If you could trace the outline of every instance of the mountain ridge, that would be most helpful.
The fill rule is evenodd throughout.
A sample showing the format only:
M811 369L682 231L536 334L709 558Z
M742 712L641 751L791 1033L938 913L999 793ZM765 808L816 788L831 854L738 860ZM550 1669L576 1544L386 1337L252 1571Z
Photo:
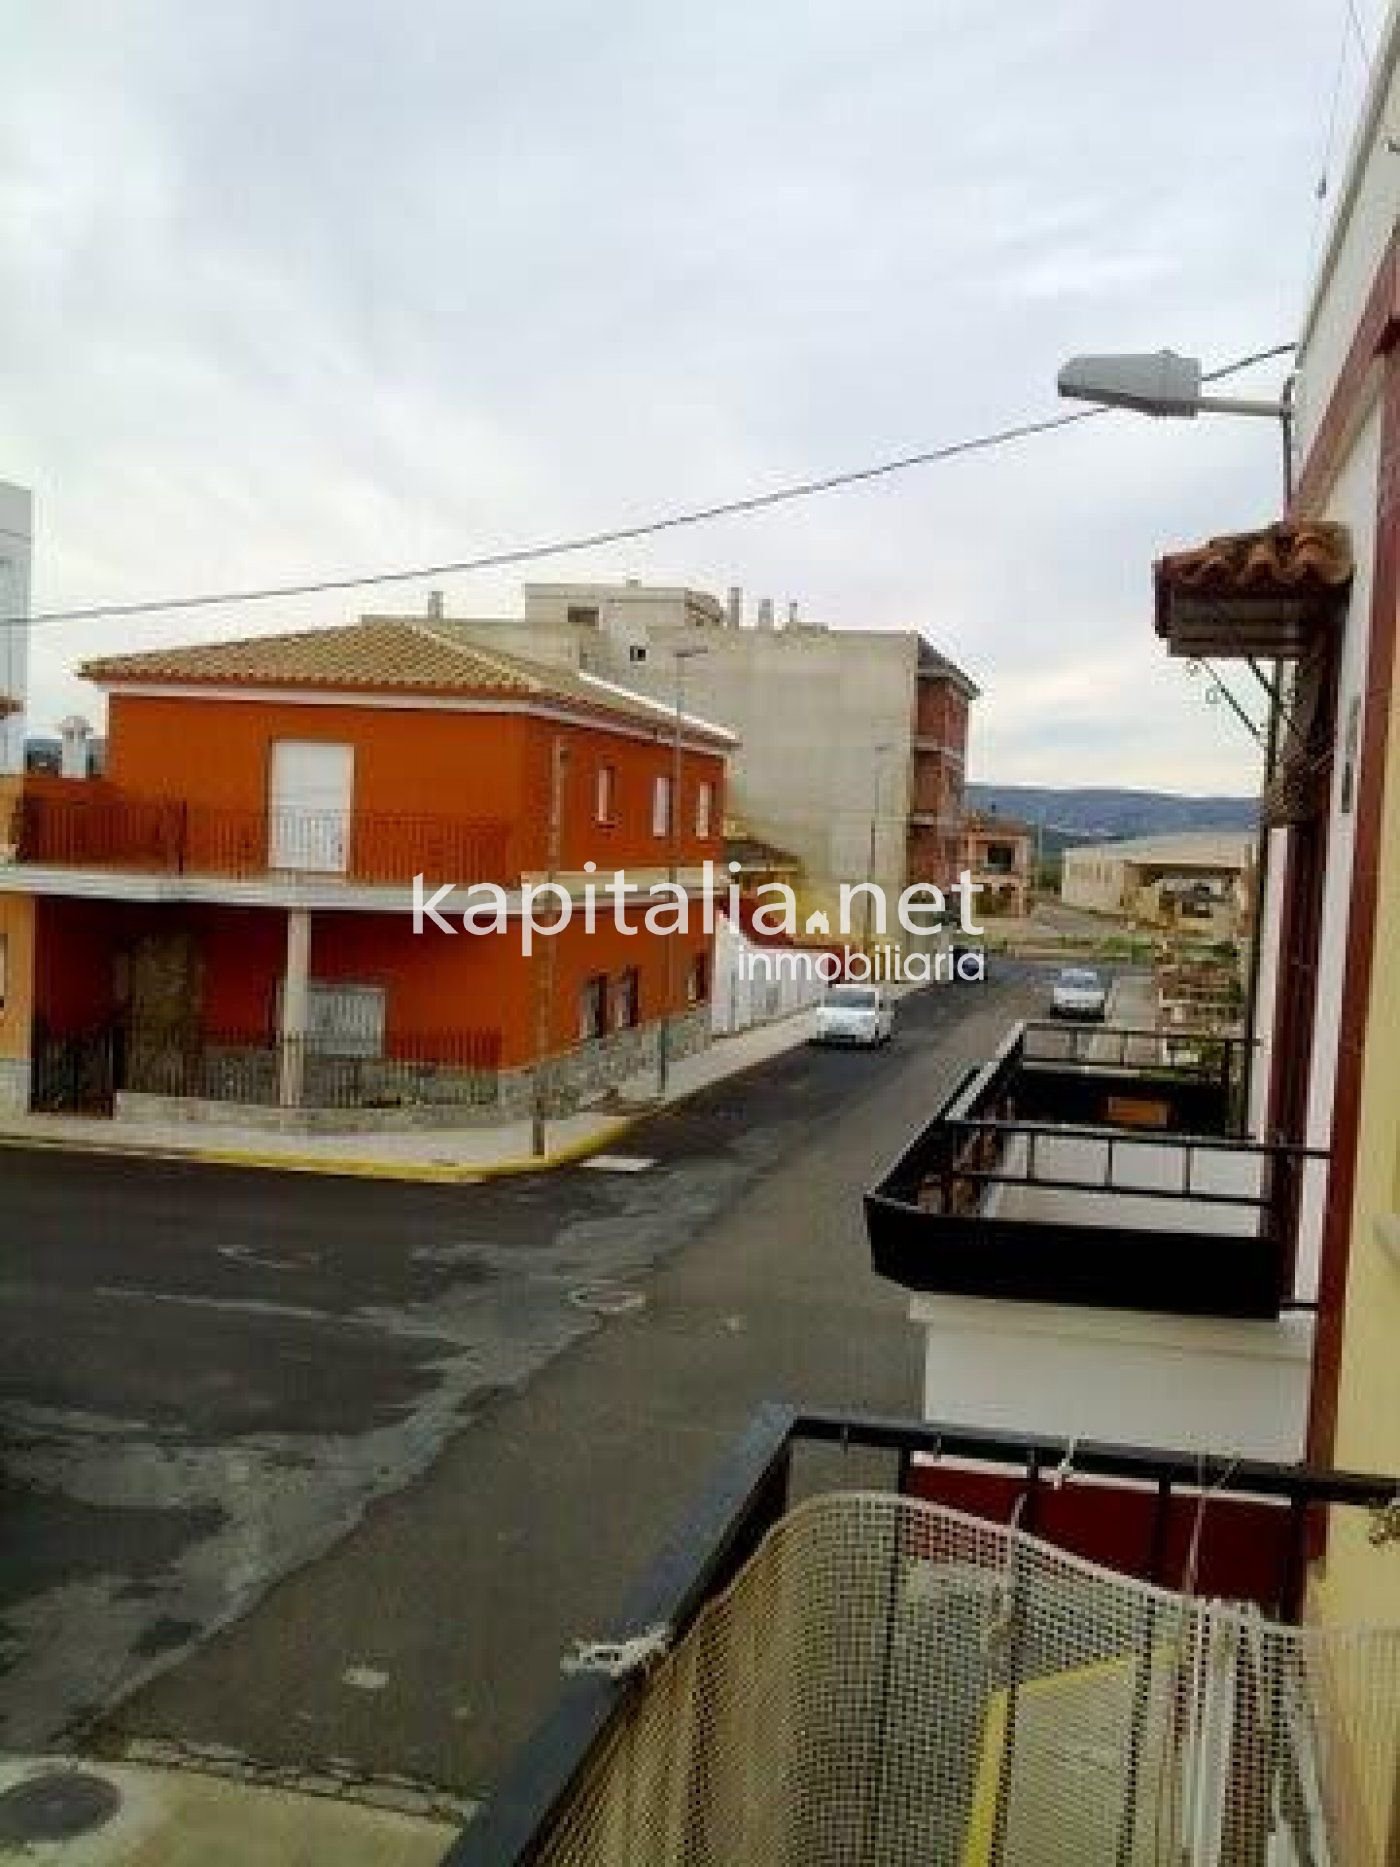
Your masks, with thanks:
M1062 787L985 783L968 783L966 793L969 808L1023 820L1042 828L1046 849L1139 836L1208 829L1248 830L1257 826L1259 805L1256 798L1225 795L1194 795L1121 787Z

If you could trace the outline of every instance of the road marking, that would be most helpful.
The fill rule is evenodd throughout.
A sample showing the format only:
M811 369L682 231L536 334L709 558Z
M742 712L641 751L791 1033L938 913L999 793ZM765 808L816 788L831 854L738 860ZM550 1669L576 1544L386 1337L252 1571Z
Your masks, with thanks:
M621 1315L642 1308L646 1300L641 1292L621 1286L600 1283L576 1288L569 1293L569 1301L579 1308L603 1316Z
M378 1691L384 1689L389 1681L389 1674L382 1670L365 1666L351 1666L342 1673L341 1682L345 1685L362 1691Z
M639 1173L656 1165L655 1158L606 1153L598 1153L578 1163L585 1169L614 1173Z

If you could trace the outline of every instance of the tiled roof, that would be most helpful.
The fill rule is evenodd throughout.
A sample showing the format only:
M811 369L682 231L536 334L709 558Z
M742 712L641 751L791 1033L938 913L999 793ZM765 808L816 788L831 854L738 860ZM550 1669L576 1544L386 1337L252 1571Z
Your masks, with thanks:
M1351 576L1353 566L1349 532L1344 525L1327 520L1276 524L1259 531L1213 538L1203 546L1163 556L1154 568L1159 598L1165 587L1206 597L1233 597L1284 590L1301 593L1334 591L1343 587Z
M480 645L457 625L434 620L372 618L351 625L102 657L85 663L78 672L100 685L147 684L278 687L359 692L474 696L560 702L602 716L614 716L664 731L675 716L666 706L566 667L536 664ZM687 715L687 732L724 744L733 743L732 734Z

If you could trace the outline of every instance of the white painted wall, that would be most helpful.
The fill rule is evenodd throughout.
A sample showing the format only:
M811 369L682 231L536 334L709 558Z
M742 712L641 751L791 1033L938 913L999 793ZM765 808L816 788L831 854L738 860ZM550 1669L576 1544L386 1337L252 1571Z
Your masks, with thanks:
M1322 418L1367 299L1375 273L1400 213L1400 157L1388 147L1388 139L1400 117L1400 12L1392 8L1383 43L1377 53L1370 97L1345 179L1335 194L1337 210L1304 326L1295 394L1297 447L1304 455Z
M1304 1446L1313 1327L1311 1316L1296 1312L1274 1321L1228 1321L920 1294L911 1301L910 1318L925 1331L924 1418L933 1422L1152 1447L1169 1447L1288 1461L1301 1457Z
M773 1021L816 1004L826 992L823 983L804 969L793 972L786 969L791 951L757 946L722 913L717 915L711 1000L711 1030L717 1035L735 1034L756 1024ZM750 969L753 954L764 955L775 961L781 954L785 966L761 968L757 977Z
M33 516L31 492L21 487L0 481L0 618L29 615ZM0 627L0 694L24 702L28 696L28 628ZM26 718L22 711L0 722L0 773L23 772Z
M1325 507L1328 516L1342 520L1351 528L1356 570L1343 635L1334 732L1334 755L1306 1135L1308 1144L1325 1148L1330 1142L1351 896L1355 824L1354 807L1343 811L1346 724L1354 702L1365 696L1375 534L1381 416L1379 406L1372 406ZM1320 1249L1326 1184L1326 1168L1318 1162L1307 1169L1300 1218L1299 1247L1300 1287L1305 1294L1314 1290Z
M1273 1052L1272 1034L1277 1013L1278 974L1278 937L1282 904L1288 832L1278 829L1269 832L1268 869L1264 894L1261 904L1259 966L1253 1030L1256 1046L1250 1082L1249 1132L1257 1139L1262 1138L1266 1120Z

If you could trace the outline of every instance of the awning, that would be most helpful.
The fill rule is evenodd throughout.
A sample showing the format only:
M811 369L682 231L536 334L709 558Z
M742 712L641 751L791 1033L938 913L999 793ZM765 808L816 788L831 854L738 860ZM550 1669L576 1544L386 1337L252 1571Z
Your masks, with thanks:
M1171 654L1193 658L1259 657L1263 659L1299 657L1343 611L1354 564L1348 528L1336 521L1282 522L1257 531L1214 538L1201 546L1163 556L1154 567L1157 633L1167 641Z

